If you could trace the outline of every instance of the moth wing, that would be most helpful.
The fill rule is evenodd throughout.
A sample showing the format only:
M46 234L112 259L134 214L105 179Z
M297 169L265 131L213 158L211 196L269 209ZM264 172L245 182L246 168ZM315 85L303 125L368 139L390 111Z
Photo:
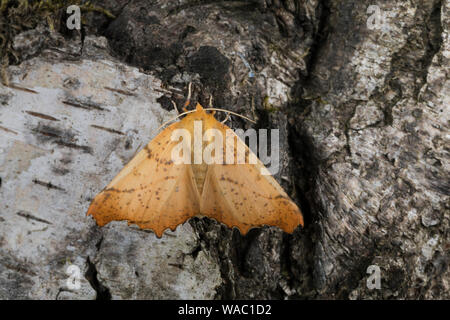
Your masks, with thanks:
M226 140L224 148L233 148L235 159L238 145L245 151L247 160L245 164L213 164L208 166L201 201L201 213L206 216L217 220L231 227L238 227L242 234L246 234L249 229L265 225L276 226L289 233L293 232L298 225L303 225L303 217L298 207L287 195L282 188L270 174L263 175L262 172L269 173L263 164L251 151L239 137L233 133L235 143L231 144L231 140ZM256 159L256 164L247 163L251 153ZM220 130L230 129L226 126L218 123Z
M165 229L169 228L173 230L180 224L200 213L199 196L190 165L173 163L171 159L171 152L174 146L178 143L171 140L172 131L180 126L178 122L167 128L156 137L128 163L104 190L95 197L88 210L87 215L92 215L100 227L114 220L128 220L129 224L135 224L144 229L152 229L159 238Z

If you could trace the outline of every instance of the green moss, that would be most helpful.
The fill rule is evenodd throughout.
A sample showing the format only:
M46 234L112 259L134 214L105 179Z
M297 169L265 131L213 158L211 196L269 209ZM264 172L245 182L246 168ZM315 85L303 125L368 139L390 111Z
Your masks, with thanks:
M89 1L81 0L0 0L0 72L1 82L8 85L8 78L6 73L6 69L9 64L15 64L20 63L18 55L14 50L12 46L12 42L15 36L21 32L36 28L40 24L45 23L53 31L59 29L59 23L61 15L68 6L77 4L82 12L98 12L110 18L115 18L108 10L93 4Z
M266 111L270 113L276 112L279 111L279 108L275 107L271 104L269 102L269 97L267 96L265 96L263 100L263 106Z

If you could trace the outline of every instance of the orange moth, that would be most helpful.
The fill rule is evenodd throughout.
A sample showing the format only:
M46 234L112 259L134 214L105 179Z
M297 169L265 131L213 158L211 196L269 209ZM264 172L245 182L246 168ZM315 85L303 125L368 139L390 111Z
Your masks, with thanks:
M223 223L229 227L236 227L245 235L249 229L265 225L276 226L291 234L298 225L303 225L303 217L298 207L287 195L261 162L237 135L228 127L215 119L214 113L209 113L198 103L196 110L191 112L180 121L171 125L160 133L134 157L92 202L86 215L92 215L100 227L114 220L128 220L128 224L137 224L141 229L152 229L159 238L166 228L174 229L194 216L205 216ZM205 141L201 140L200 145L195 140L196 123L201 125L201 135L210 132L222 134L223 154L215 154L215 149L211 152L208 141L215 140L216 136L209 136ZM201 152L209 152L213 157L211 161L199 160L196 154L200 147ZM181 129L189 133L188 138L181 143L183 137L173 135ZM243 157L247 161L238 161ZM174 160L174 155L181 157ZM249 161L253 156L254 162ZM220 158L222 162L216 160Z

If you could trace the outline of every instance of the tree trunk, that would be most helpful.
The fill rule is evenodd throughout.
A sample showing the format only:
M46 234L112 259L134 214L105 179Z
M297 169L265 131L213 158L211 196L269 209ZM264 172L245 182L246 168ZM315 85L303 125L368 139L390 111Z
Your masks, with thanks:
M102 4L116 16L113 20L94 12L84 13L83 33L65 30L65 38L42 27L18 35L13 43L23 62L8 69L11 87L0 87L0 256L0 298L207 298L312 299L323 298L360 299L449 299L449 156L448 143L450 92L449 72L449 2L437 0L392 2L317 0L193 1L114 1ZM90 201L153 136L161 123L175 115L171 100L182 106L188 82L193 82L193 100L207 106L211 95L215 107L231 110L258 120L254 128L276 128L280 130L280 171L275 177L304 213L305 225L291 235L271 226L252 230L245 236L213 220L195 218L159 239L153 234L118 221L100 229L85 213ZM232 116L231 128L247 128L251 125ZM68 275L70 264L81 271L78 277ZM66 281L79 277L79 289Z

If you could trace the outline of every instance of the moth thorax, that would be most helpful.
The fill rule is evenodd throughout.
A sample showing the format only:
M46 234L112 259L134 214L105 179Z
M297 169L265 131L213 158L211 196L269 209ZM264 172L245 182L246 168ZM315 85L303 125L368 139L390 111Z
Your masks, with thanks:
M207 164L203 162L202 164L193 164L192 167L194 177L199 194L202 195L202 193L205 181L208 166Z

